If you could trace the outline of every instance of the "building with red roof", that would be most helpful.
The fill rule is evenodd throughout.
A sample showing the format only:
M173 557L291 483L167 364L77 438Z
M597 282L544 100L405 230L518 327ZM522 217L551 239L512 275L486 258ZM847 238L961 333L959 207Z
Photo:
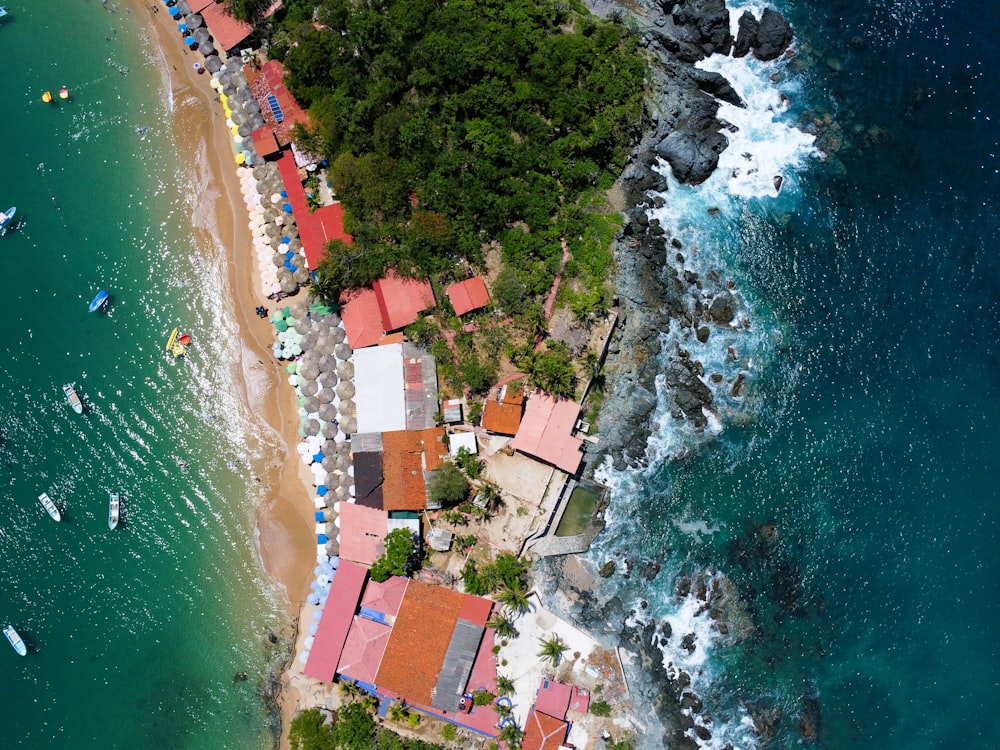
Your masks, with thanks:
M558 719L534 708L528 714L521 746L522 750L558 750L563 747L569 730L569 724L564 720Z
M518 432L524 409L524 394L520 384L507 383L501 387L496 397L487 398L481 420L481 426L488 431L496 434L513 436Z
M454 712L459 710L484 633L493 602L415 580L410 580L387 645L376 678L379 689L391 691L406 698L407 702Z
M284 185L288 203L291 207L307 264L310 270L316 270L325 251L326 243L337 238L348 245L352 244L352 238L343 229L343 208L340 202L324 206L314 211L310 210L299 170L290 151L284 151L276 162Z
M448 296L456 315L460 317L469 312L485 307L489 302L489 295L482 277L477 276L466 280L449 285L445 291Z
M434 307L436 302L431 284L427 279L420 280L399 276L394 270L390 270L382 279L374 282L373 287L378 299L383 325L386 332L396 331L415 322L423 311Z
M382 343L385 334L398 330L416 321L422 311L434 307L436 303L430 281L399 277L393 270L383 278L373 283L373 289L357 289L345 291L341 297L342 317L348 340L353 350Z
M369 566L373 565L379 558L382 552L384 539L388 532L388 513L384 510L366 507L361 504L341 502L339 514L341 537L339 556L343 559Z
M571 475L577 474L583 459L582 440L572 435L580 412L580 404L564 399L556 399L538 389L528 400L523 419L511 444L512 448L560 469Z
M326 682L332 682L336 674L336 669L345 645L352 622L364 589L368 573L366 568L347 561L342 561L333 579L327 600L327 605L322 611L315 638L303 671L307 676Z
M213 38L216 47L221 49L228 53L236 49L253 34L253 27L249 24L232 16L223 3L213 2L204 6L200 11L207 27Z

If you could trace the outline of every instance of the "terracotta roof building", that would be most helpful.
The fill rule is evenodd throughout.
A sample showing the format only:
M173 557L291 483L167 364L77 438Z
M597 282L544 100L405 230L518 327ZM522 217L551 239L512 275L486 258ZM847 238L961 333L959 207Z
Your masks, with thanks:
M357 350L376 345L384 334L383 326L377 296L373 290L367 289L354 289L344 293L341 298L341 314L347 336L347 341L353 349Z
M429 507L426 487L427 473L439 468L444 457L448 456L448 450L444 443L444 428L432 428L419 431L404 430L387 432L382 434L383 444L382 462L383 468L383 508L388 511L420 511Z
M456 315L460 317L469 312L485 307L489 302L489 295L482 277L477 276L448 286L445 291L448 296Z
M554 466L571 475L577 474L583 459L582 440L572 435L580 410L580 405L572 401L555 398L538 390L529 398L523 419L511 444L512 448Z
M554 717L533 708L528 715L521 745L522 750L560 750L568 734L569 724L565 721Z
M515 435L521 422L524 405L524 395L520 387L513 388L508 384L502 387L497 398L488 398L483 411L481 422L482 427L490 432L503 435Z
M404 697L409 702L433 707L445 711L458 711L483 637L492 602L415 580L410 580L382 658L376 677L379 689L391 691Z

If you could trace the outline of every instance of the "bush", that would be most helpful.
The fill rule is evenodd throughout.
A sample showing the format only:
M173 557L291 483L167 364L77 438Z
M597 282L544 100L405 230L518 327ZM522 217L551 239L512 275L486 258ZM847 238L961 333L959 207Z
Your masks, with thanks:
M611 708L607 701L602 700L590 703L590 713L599 717L606 717L611 715Z
M457 736L457 730L454 724L447 723L442 727L441 734L442 738L447 741L454 741Z

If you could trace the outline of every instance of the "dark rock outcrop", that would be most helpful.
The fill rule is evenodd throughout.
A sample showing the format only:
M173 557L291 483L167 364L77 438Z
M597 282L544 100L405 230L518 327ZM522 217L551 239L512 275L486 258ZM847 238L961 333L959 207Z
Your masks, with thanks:
M738 23L738 30L732 53L733 57L741 58L747 55L756 43L758 33L760 25L757 19L749 11L745 11L740 17Z
M792 41L793 33L790 24L778 13L768 8L763 11L756 36L756 43L753 47L755 58L764 61L774 60L785 52Z

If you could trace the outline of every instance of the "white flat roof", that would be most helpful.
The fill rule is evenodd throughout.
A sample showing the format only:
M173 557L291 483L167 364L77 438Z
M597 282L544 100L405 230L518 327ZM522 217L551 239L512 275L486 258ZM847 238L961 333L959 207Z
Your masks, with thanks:
M401 343L357 349L353 354L355 369L354 381L356 390L355 397L357 416L357 432L362 433L406 430L405 386L402 347Z
M457 457L459 453L460 448L465 447L470 454L474 455L478 454L478 447L475 432L456 432L448 434L450 455Z

